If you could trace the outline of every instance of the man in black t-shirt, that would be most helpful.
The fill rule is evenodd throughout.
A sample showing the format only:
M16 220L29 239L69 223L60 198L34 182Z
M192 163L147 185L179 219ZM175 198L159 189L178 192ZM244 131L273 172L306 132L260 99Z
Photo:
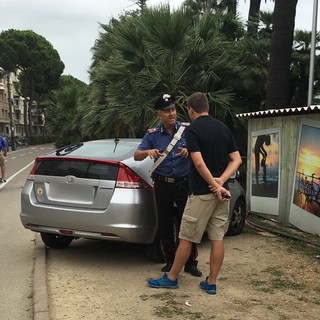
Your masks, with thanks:
M180 241L172 268L169 273L165 273L161 278L149 280L148 285L155 288L178 288L178 277L184 265L190 254L192 243L200 243L203 234L206 229L211 243L210 262L210 271L205 280L200 282L200 288L204 290L209 294L216 294L216 282L224 257L224 248L223 239L228 227L229 203L230 193L227 189L227 182L230 177L238 168L242 161L234 138L229 129L222 123L209 115L209 104L205 94L198 92L191 95L188 100L188 113L192 122L186 132L186 137L188 149L191 159L189 178L189 197L184 211L179 235Z

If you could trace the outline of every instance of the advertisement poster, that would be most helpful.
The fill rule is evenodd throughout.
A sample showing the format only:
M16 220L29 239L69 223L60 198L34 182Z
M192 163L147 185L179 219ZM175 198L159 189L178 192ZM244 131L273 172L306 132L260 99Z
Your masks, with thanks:
M252 132L251 137L251 210L257 212L278 215L279 201L279 194L280 147L279 143L280 139L280 129L274 129Z
M309 232L314 229L319 231L320 227L320 154L320 123L316 121L304 119L301 124L298 148L297 151L297 157L292 202L289 219L292 224L297 225L302 229Z

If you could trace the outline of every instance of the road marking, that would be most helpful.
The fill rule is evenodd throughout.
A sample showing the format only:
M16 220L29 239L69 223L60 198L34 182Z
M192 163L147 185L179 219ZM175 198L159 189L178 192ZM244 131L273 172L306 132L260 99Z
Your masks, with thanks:
M25 170L32 165L33 165L34 161L33 159L33 161L17 172L8 178L5 183L1 183L0 186L0 190L10 181L23 171Z

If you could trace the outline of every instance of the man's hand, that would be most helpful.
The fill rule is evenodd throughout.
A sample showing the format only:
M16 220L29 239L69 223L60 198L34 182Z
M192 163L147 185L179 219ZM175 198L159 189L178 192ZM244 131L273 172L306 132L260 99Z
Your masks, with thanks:
M231 197L230 191L221 186L217 187L213 186L209 186L209 188L215 195L220 201L229 201Z
M161 152L157 149L151 149L147 151L148 156L152 159L156 159L159 158L159 157L164 155L163 153L159 153Z
M176 157L181 156L185 158L188 157L189 153L188 155L188 151L187 148L182 147L178 147L178 149L181 151L175 155L178 156Z

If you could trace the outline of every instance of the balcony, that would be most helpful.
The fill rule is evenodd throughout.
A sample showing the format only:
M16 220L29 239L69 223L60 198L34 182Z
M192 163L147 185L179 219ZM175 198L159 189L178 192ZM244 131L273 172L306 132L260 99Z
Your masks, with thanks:
M0 83L0 91L4 91L5 89L5 85L2 83Z

